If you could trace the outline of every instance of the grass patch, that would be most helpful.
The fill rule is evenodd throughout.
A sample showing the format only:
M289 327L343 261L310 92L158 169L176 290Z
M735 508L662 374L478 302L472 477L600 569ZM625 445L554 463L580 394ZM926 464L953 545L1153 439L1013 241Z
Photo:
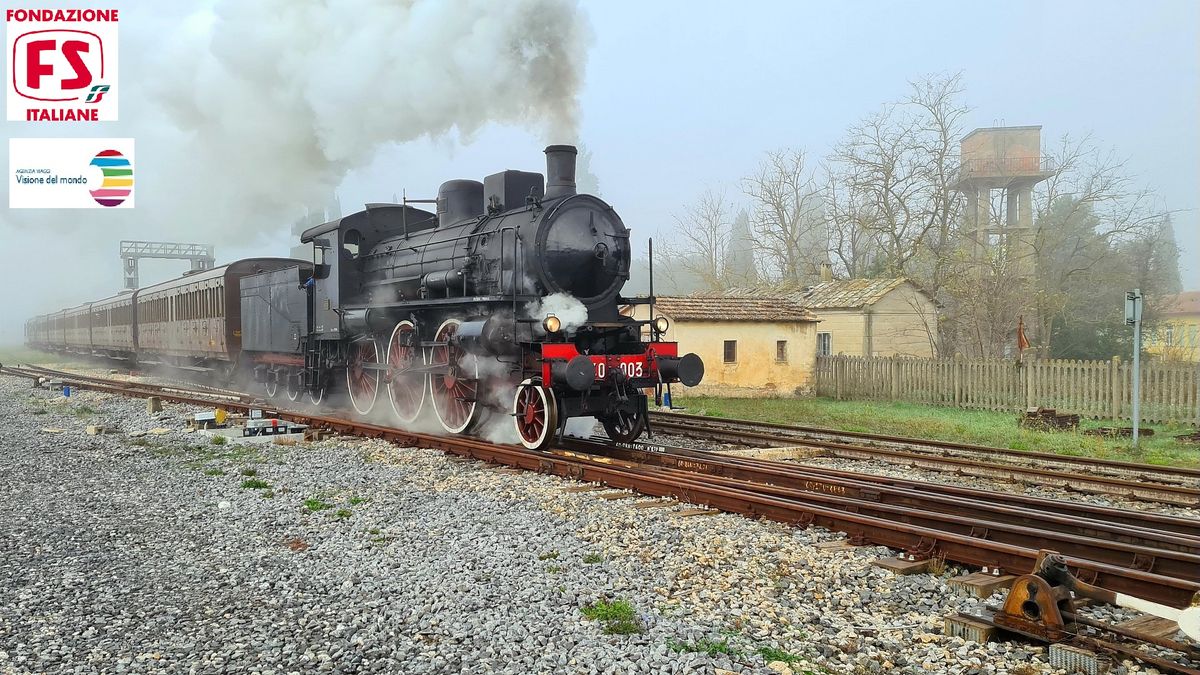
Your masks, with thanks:
M600 601L582 608L583 615L588 619L602 622L604 626L603 630L605 634L622 635L640 633L643 629L637 618L636 612L631 604L624 600L616 600L612 601Z
M551 574L555 574L559 573L564 569L560 566L556 565L551 565L546 567L546 572Z
M271 488L272 487L267 481L257 478L253 478L244 481L240 484L242 488L253 489Z
M318 498L310 498L304 501L304 508L311 513L333 508L333 505Z
M582 562L586 564L597 564L603 562L603 558L601 555L594 553L589 553L582 557Z
M355 506L359 505L368 501L368 499L364 497L358 496L353 496L348 500L350 505Z
M768 662L773 662L778 661L790 664L801 660L801 657L786 651L772 647L765 646L757 649L756 652L764 658Z
M336 511L333 515L335 518L343 520L348 519L352 516L352 510L343 508Z
M252 477L257 476L257 470L253 468L243 468L240 472L241 476Z
M545 553L538 555L538 560L553 560L559 557L559 551L553 551Z
M211 444L219 446L225 445L228 441L228 438L222 435L216 435L211 438Z
M149 439L142 437L135 437L128 441L129 445L140 447L148 447L153 445Z
M275 493L272 489L268 489L263 492L261 496L265 499L275 498Z
M678 401L692 411L718 417L821 427L843 431L854 431L958 442L1021 450L1185 467L1200 467L1200 447L1180 443L1173 437L1191 431L1191 426L1183 424L1142 424L1156 432L1154 436L1142 439L1140 449L1132 450L1129 439L1083 435L1083 430L1105 426L1130 426L1127 420L1082 420L1079 432L1038 431L1017 427L1018 412L979 411L906 403L867 401L839 401L827 398L796 399L770 398L747 399L712 397L689 397Z
M37 408L30 411L30 415L44 415L49 414L47 410L43 408Z
M219 468L213 467L204 470L204 474L211 476L220 476L225 475L225 471Z
M708 639L702 639L692 643L683 642L672 640L667 641L668 648L676 652L682 653L689 652L704 653L710 656L716 656L722 654L733 656L738 655L739 652L729 644L727 640L721 640L717 641Z
M97 414L97 411L89 406L85 405L82 405L71 408L71 413L77 417L88 417Z

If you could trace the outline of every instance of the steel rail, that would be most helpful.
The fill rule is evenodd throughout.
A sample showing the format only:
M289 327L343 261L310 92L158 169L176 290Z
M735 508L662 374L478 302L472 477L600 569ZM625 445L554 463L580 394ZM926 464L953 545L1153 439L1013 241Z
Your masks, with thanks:
M960 534L786 499L736 487L712 484L701 473L688 476L665 476L654 467L629 468L580 458L567 458L460 436L442 437L309 413L281 412L283 419L348 434L381 439L410 446L437 449L473 459L635 491L652 496L674 498L741 515L765 518L799 526L816 525L847 533L874 544L902 550L941 554L948 560L970 565L995 566L1010 570L1031 569L1038 558L1038 549ZM1200 583L1067 555L1067 563L1095 585L1175 607L1188 607L1200 594ZM121 395L146 396L146 391L124 383L110 384L76 381L80 388ZM186 404L211 405L213 400L164 391L162 399ZM240 402L227 402L226 407L247 411L253 406Z
M1108 562L1167 574L1166 568L1154 568L1157 550L1186 554L1192 560L1183 569L1182 578L1200 577L1200 537L1154 529L1147 521L1137 525L1129 524L1139 513L1112 509L1100 510L1091 517L1067 516L1054 512L1059 502L1044 500L1036 503L1036 507L1017 507L962 495L946 495L935 491L887 485L845 476L832 476L808 471L801 465L790 465L779 462L745 463L714 453L696 451L680 453L672 449L650 452L611 447L600 443L570 441L564 447L638 463L756 483L764 493L790 495L795 491L818 495L815 499L865 512L860 504L903 507L951 515L968 527L967 532L992 538L987 521L1000 523L1002 527L1016 526L1129 545ZM1104 520L1102 516L1114 512L1123 517L1123 523ZM772 486L783 488L778 493Z
M715 439L744 444L751 440L775 447L790 447L803 446L821 448L840 458L861 459L881 459L895 463L898 459L908 466L944 471L951 470L963 475L1004 480L1018 480L1075 491L1110 495L1191 508L1200 507L1200 488L1142 482L1131 480L1054 471L1010 464L986 462L960 457L948 457L814 439L783 438L773 434L739 430L708 428L687 424L658 421L650 427L655 431L703 439Z
M950 452L1010 457L1017 460L1037 460L1055 463L1080 465L1088 469L1105 468L1125 473L1141 474L1165 482L1187 479L1200 482L1200 468L1165 466L1108 459L1084 457L1032 451L1027 451L942 440L917 438L867 432L845 431L821 427L678 413L669 413L650 411L650 416L652 427L662 421L683 420L693 424L710 425L717 423L733 427L767 429L792 433L804 438L814 435L906 446L912 449L931 448Z
M610 454L616 450L638 453L650 462L655 461L654 457L676 457L688 468L704 470L704 465L715 455L727 466L740 466L794 472L869 483L873 485L902 488L924 494L936 494L983 501L988 503L1053 512L1058 515L1085 520L1096 520L1136 528L1167 532L1185 536L1192 540L1200 540L1200 519L1169 515L1147 510L1126 509L1078 501L1070 501L933 482L892 477L802 464L719 453L702 450L645 443L617 444L601 439L600 445L580 446L584 451L595 452L595 448L603 448Z

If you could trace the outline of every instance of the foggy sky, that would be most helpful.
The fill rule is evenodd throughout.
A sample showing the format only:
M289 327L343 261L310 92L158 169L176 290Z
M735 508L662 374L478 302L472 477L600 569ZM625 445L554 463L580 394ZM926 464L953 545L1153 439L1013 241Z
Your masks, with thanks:
M1128 171L1159 193L1164 208L1173 210L1186 288L1200 289L1200 65L1200 2L1009 2L1001 6L953 2L823 3L633 2L594 2L585 7L591 34L579 102L579 138L591 149L603 196L615 206L639 239L668 232L675 213L708 186L725 187L736 197L736 180L751 171L764 151L783 146L804 147L812 157L823 157L851 124L906 93L908 80L930 73L963 71L967 103L973 107L967 126L1042 124L1044 150L1064 134L1092 134L1098 144L1128 158ZM20 325L29 315L104 296L120 288L119 239L186 240L204 235L166 218L147 223L122 212L79 211L45 214L7 210L7 180L0 215L0 285L0 344L20 339ZM507 167L542 171L542 149L549 139L543 127L512 122L486 125L466 136L454 130L400 145L384 143L336 186L345 212L367 201L384 201L407 188L409 196L430 197L443 179L481 176ZM164 30L177 30L187 11L154 4L116 3L121 9L122 122L80 126L6 123L10 136L135 136L140 159L156 130L140 127L137 89L169 85L138 79L151 71L138 52ZM247 227L223 224L212 231L219 261L252 254L286 255L289 223L302 209ZM193 187L168 168L138 163L138 208L156 201L193 205L180 195ZM143 267L143 283L182 272L186 264L158 263ZM393 54L392 77L405 78L405 63ZM220 116L205 134L238 121ZM205 86L220 88L210 72Z

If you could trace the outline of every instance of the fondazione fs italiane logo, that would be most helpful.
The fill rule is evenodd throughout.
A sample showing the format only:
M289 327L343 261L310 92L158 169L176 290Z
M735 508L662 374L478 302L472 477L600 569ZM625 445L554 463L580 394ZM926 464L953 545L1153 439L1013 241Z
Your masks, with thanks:
M133 208L135 195L134 178L134 141L130 138L14 138L9 140L9 208Z
M7 77L7 120L12 121L43 122L88 122L117 120L118 103L117 72L118 59L117 32L119 13L118 9L10 9L5 9Z

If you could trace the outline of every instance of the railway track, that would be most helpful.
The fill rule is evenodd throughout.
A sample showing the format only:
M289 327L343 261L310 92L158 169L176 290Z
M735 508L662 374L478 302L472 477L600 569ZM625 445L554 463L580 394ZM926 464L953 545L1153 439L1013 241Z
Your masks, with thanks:
M1088 466L1089 459L949 443L864 434L845 434L830 430L670 413L652 414L651 429L660 433L755 447L815 447L828 456L847 459L873 460L969 476L1051 486L1070 491L1111 496L1191 508L1200 507L1200 471L1186 468L1165 467L1108 460L1095 460L1104 474L1044 467L1049 464L1072 467ZM1038 462L1042 467L1019 463L1017 459ZM1006 461L990 461L989 457L1000 457Z
M792 464L733 457L700 451L647 452L580 440L548 454L466 437L435 436L304 411L280 411L280 417L317 428L439 450L475 459L708 506L719 510L804 526L813 524L848 533L860 541L970 565L1020 572L1031 568L1042 548L1053 548L1066 554L1073 569L1102 587L1177 607L1186 607L1200 594L1200 534L1193 523L1160 515L1074 505L1081 510L1066 516L1053 512L1066 503L1003 500L998 494L901 481L886 482L855 474L816 473ZM139 397L152 395L180 403L205 406L216 404L244 412L263 403L215 398L208 392L60 374L61 379L79 388ZM44 376L49 371L28 367L1 369L6 373L26 378Z

